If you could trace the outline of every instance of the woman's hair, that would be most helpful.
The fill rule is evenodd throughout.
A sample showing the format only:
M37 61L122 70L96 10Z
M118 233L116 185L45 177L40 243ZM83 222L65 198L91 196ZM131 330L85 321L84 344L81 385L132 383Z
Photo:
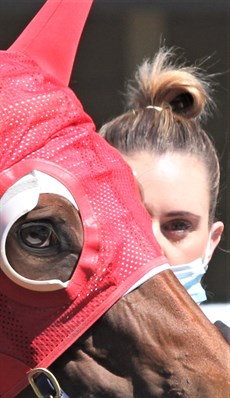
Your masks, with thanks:
M203 130L200 123L201 119L207 115L213 105L210 95L210 84L206 78L206 81L198 67L187 67L183 65L178 65L171 60L175 55L172 49L161 48L152 61L146 60L137 70L134 83L127 86L127 101L128 111L104 125L99 132L107 141L124 155L128 156L134 153L142 151L154 152L159 155L171 152L195 155L204 163L207 172L210 194L209 222L212 223L214 219L219 189L220 174L218 157L215 148L207 134Z

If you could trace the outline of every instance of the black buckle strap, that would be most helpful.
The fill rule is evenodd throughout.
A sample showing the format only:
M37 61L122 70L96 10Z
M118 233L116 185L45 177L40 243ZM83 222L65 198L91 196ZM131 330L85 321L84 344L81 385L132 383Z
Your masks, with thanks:
M44 368L35 368L28 373L28 378L29 382L35 393L38 398L69 398L62 390L60 387L58 382L53 374L48 370Z

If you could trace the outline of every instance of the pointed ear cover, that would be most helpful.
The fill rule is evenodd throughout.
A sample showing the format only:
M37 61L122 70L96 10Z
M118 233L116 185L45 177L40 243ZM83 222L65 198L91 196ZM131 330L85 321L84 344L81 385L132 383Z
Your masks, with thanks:
M64 33L69 30L68 24L74 25L74 20L78 26L76 30L78 38L83 25L86 13L83 3L90 4L86 1L70 0L48 0L38 17L34 28L32 24L9 50L0 52L0 198L9 192L10 187L27 174L37 170L56 179L68 189L78 206L81 216L84 233L84 244L81 256L70 281L67 287L53 292L32 291L16 284L0 269L0 398L13 398L28 385L26 372L35 367L47 367L71 345L125 293L144 276L154 269L159 272L169 267L161 255L161 251L152 233L152 225L148 214L143 208L135 181L131 170L116 150L108 145L95 131L94 124L90 117L85 113L77 97L66 85L69 78L70 69L65 62L63 43ZM0 229L0 245L5 240L4 231L8 229L4 225L4 196L0 201L1 214ZM63 37L60 41L61 53L57 54L55 49L59 43L57 35ZM49 37L48 22L52 29L52 41ZM71 59L74 52L73 47L67 57ZM60 12L62 6L66 6L66 11ZM53 18L58 22L58 26L52 23ZM0 266L3 259L0 252ZM46 38L47 44L40 38ZM83 13L78 14L79 8ZM72 21L71 14L75 15ZM56 43L53 47L54 38Z
M31 22L25 29L9 49L9 51L22 52L33 60L48 74L49 74L62 84L68 86L76 52L84 25L93 0L48 0Z

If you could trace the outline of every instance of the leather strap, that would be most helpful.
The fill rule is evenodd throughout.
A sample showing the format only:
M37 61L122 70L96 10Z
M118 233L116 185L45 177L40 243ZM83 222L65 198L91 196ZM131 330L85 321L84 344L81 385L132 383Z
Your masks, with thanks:
M29 372L28 377L29 382L37 397L40 398L69 398L67 394L61 389L58 382L55 377L49 370L42 368L35 368Z

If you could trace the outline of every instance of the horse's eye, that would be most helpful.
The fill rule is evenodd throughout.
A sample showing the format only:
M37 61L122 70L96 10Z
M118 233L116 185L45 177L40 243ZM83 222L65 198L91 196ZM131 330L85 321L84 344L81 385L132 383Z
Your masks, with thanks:
M56 246L59 241L57 236L53 228L49 223L45 222L41 223L42 222L32 222L30 223L22 224L18 232L20 239L20 241L25 245L31 248L43 249L46 248Z

